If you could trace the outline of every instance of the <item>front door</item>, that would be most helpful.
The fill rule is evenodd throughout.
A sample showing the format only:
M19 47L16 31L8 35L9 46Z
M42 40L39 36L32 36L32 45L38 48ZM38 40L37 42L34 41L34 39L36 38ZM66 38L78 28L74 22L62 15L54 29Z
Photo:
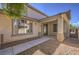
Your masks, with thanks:
M44 35L48 35L48 24L44 24L43 27L43 31Z

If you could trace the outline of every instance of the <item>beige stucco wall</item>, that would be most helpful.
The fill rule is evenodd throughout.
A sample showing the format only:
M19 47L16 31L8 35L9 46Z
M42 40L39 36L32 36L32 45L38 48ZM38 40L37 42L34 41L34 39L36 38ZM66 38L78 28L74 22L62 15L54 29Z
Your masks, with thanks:
M64 27L63 25L64 31L65 37L67 34L67 24L64 20Z
M40 19L47 17L43 15L36 11L31 8L27 7L27 16L32 18L39 19Z
M59 16L58 15L56 16L52 16L45 18L44 18L40 20L41 22L42 23L51 22L56 20L56 18L57 20Z
M79 38L79 27L78 29L78 40Z
M48 35L55 35L56 37L57 32L53 32L53 24L57 24L57 21L56 21L58 17L59 16L50 16L52 17L48 17L40 20L42 24L46 24L44 23L48 24ZM43 33L43 25L42 27L42 35Z
M58 16L56 16L48 18L42 19L44 21L36 22L38 21L33 21L33 33L24 35L20 35L12 36L12 20L8 17L2 14L0 14L0 34L3 34L4 36L4 41L3 39L4 42L2 43L6 43L14 41L21 40L33 37L37 37L39 32L42 36L43 34L43 24L46 23L48 24L48 35L57 35L57 33L55 32L53 32L53 24L56 24L58 22L56 21L57 19L62 20L58 18L61 18ZM28 16L33 17L41 18L44 17L40 15L40 14L33 10L29 8L28 9L28 14L29 12ZM67 23L63 23L66 25L64 25L65 29L64 27L65 30L63 30L67 33L68 33L70 32L66 32L70 29L68 28L69 26L67 28L67 24L69 24L69 20L66 18L66 14L63 18L65 19L63 20ZM66 31L66 29L67 29L67 30ZM1 40L1 39L0 38L0 40Z
M35 21L33 21L33 33L24 35L20 35L12 36L12 20L8 17L4 15L0 14L0 34L3 34L4 35L3 42L4 43L6 43L14 41L21 40L29 38L38 36L38 27L39 23Z
M33 22L33 26L32 24L33 28L32 27L33 31L32 30L33 33L28 34L24 35L20 35L12 36L11 42L12 41L21 40L29 38L36 37L38 36L38 26L39 24L37 22ZM18 39L18 37L19 37L19 38Z
M4 40L2 41L9 41L10 40L10 36L12 31L11 28L12 30L11 26L11 22L12 23L10 18L4 15L0 14L0 34L3 34L4 36Z
M57 32L53 32L53 24L57 24L57 21L55 20L59 20L63 19L63 31L65 35L64 36L68 37L69 35L69 20L66 15L67 14L62 14L62 17L61 15L53 16L46 18L41 20L41 23L48 23L48 35L57 35Z
M64 33L66 38L69 37L70 33L69 34L70 28L70 21L67 17L66 14L63 14L64 24Z
M38 33L39 37L42 36L43 32L42 31L42 25L39 21L38 25L39 23L38 28Z
M69 37L69 22L65 22L64 20L64 31L65 37Z
M44 35L43 31L44 29L43 25L46 24L48 25L48 35L56 35L57 33L58 32L53 32L53 24L57 24L57 23L56 19L55 21L49 22L45 22L41 23L43 22L39 23L42 25L38 27L40 28L39 31L41 31L41 35L43 36Z
M57 33L58 32L53 32L53 24L57 24L57 23L56 19L55 21L49 22L48 25L48 35L56 35Z
M53 16L49 18L42 19L41 22L41 23L45 24L43 23L47 23L48 25L48 35L57 35L57 32L53 32L53 24L57 24L58 26L57 21L58 20L62 20L60 18L62 17L59 15L55 16ZM64 25L63 29L65 29L64 32L67 33L69 32L67 32L68 28L67 25L69 21L68 20L64 15L63 18L64 22L63 27ZM66 19L65 20L65 18L66 18Z

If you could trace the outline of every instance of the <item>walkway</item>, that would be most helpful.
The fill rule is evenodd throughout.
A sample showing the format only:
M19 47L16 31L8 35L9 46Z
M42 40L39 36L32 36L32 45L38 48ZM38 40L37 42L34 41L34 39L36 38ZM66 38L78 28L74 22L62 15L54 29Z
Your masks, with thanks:
M36 40L34 40L27 42L23 43L10 47L0 50L0 55L14 55L26 50L40 44L45 42L51 39L48 37L43 37Z
M33 47L32 48L25 51L19 54L30 55L79 55L79 40L77 39L72 38L68 38L67 40L66 38L64 43L59 43L58 41L51 39L37 46Z
M0 50L0 53L1 55L4 54L10 55L8 54L12 55L11 54L13 55L15 54L26 55L79 55L79 40L74 38L70 38L66 39L65 40L63 43L59 43L56 39L56 37L55 39L52 35L51 37L44 37L34 40L30 41L25 43L19 44L15 46L10 47L2 50Z

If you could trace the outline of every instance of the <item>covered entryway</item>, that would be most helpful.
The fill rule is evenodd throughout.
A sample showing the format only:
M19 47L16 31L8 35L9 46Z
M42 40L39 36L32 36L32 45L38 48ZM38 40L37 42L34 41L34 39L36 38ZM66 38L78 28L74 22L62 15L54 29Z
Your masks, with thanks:
M60 14L53 16L42 19L41 20L40 24L41 22L41 32L42 36L47 35L52 36L56 36L56 37L59 42L63 42L65 38L69 37L69 25L70 13L69 15L70 11L68 11L68 12Z
M42 30L41 28L43 35L44 36L57 36L57 20L54 20L54 21L42 23Z

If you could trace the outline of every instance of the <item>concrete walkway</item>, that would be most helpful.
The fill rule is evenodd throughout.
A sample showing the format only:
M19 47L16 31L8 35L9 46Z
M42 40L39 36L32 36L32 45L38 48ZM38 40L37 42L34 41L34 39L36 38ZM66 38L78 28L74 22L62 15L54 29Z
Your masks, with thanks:
M43 43L31 48L32 49L29 49L19 54L22 55L79 55L79 40L74 38L67 38L69 39L64 39L66 40L62 43L59 43L57 40L53 39L51 39Z
M40 44L49 40L51 39L48 37L43 37L36 40L33 40L25 43L19 44L18 45L7 48L0 50L0 55L14 55L26 50Z

